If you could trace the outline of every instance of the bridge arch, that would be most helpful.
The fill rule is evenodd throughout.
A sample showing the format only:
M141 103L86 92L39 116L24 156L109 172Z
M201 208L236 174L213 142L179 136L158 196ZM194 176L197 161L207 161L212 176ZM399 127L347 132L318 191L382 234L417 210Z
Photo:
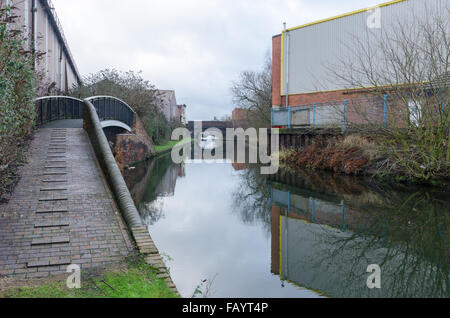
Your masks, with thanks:
M83 119L83 111L85 100L93 104L103 128L107 128L112 127L121 128L131 133L134 124L136 113L126 102L117 98L110 96L95 96L82 100L77 98L66 96L46 96L35 99L36 111L36 124L39 126L56 120L75 119Z
M128 131L131 131L131 127L133 127L136 113L127 103L120 99L110 96L93 96L84 100L91 102L95 108L101 122L106 121L117 121L122 123L126 125Z
M92 125L97 130L103 130L101 134L97 131L96 134L104 136L113 148L114 154L119 162L124 165L130 164L144 160L152 156L156 153L153 144L136 112L124 101L111 96L95 96L87 98L83 100L77 98L66 96L46 96L35 99L36 111L36 125L41 126L52 121L70 119L81 120L80 127L72 127L75 128L84 128L88 133L92 131ZM68 126L74 123L67 123Z

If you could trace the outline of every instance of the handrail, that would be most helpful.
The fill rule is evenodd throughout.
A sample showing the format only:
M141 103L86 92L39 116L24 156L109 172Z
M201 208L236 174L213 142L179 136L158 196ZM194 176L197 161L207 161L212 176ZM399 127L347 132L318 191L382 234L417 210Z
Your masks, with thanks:
M93 104L87 99L84 102L85 110L83 113L83 124L84 128L88 134L100 164L116 198L123 216L130 228L139 227L143 225L139 213L136 208L128 188L118 167L107 139L103 131L98 114Z
M85 99L85 100L90 101L95 99L108 98L116 100L122 103L126 106L134 113L136 113L126 102L118 98L112 96L104 95L100 95L96 96L93 96Z
M122 122L126 124L131 127L133 127L136 114L132 108L125 102L117 98L110 96L95 96L85 99L90 102L91 102L97 111L99 116L100 120L117 120Z
M36 120L36 125L41 125L55 120L66 119L81 119L83 110L83 101L77 98L65 96L47 96L43 97L37 98L34 101L36 107L35 111L37 115Z
M34 99L36 106L36 112L38 116L37 123L39 125L55 120L64 119L81 119L84 100L68 96L45 96ZM95 96L87 98L86 100L92 103L98 114L100 120L115 120L123 123L129 127L128 131L130 131L134 124L136 113L127 103L120 99L112 96L108 96Z
M74 97L61 95L57 95L55 96L47 96L41 97L34 99L34 103L35 102L42 100L56 98L63 98L75 100L83 103L83 100Z

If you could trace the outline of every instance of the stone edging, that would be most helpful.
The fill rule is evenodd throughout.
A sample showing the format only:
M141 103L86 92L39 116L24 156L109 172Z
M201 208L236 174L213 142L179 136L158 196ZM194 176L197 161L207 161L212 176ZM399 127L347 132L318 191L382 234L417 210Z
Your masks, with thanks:
M152 239L147 229L143 224L132 198L128 188L118 167L100 123L97 112L91 102L84 100L83 123L83 127L87 133L91 142L101 167L107 179L109 185L115 197L121 212L136 243L138 251L143 255L147 264L159 270L158 278L164 279L170 288L179 295L178 291L170 276L169 272Z

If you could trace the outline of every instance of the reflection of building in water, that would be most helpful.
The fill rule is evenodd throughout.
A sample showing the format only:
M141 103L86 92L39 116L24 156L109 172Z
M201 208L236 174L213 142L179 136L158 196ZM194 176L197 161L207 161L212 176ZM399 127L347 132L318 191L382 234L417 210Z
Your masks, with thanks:
M184 163L178 166L178 177L182 178L186 177L185 163L184 165Z
M272 229L271 256L271 272L280 276L281 280L334 297L439 297L450 295L445 286L449 281L449 275L445 265L438 269L435 262L426 258L417 250L408 250L408 242L391 244L382 229L378 232L364 232L364 224L376 223L384 224L384 213L380 212L377 219L369 213L362 213L349 209L344 202L314 198L305 194L286 191L272 188L272 198L271 225ZM372 264L379 264L382 270L382 288L370 290L366 284L368 278L367 267ZM351 231L358 228L357 232Z
M128 184L133 184L130 191L132 193L139 210L142 219L145 224L149 225L153 224L164 217L163 209L164 205L164 198L174 196L176 186L177 178L181 178L186 176L185 165L183 164L178 165L173 163L170 156L166 156L155 160L147 162L142 165L138 165L135 171L137 175L133 178L128 177ZM145 177L136 184L139 175L143 175L145 172Z
M169 197L174 196L175 192L176 182L179 175L179 169L178 165L170 165L164 175L161 181L156 188L155 192L156 196L161 197Z
M340 200L336 197L332 196L319 198L311 196L319 194L304 190L304 193L298 194L273 188L272 191L272 199L275 204L281 207L285 207L289 212L290 217L303 220L308 222L324 224L330 226L341 229L344 231L350 228L356 228L360 227L362 223L366 223L371 214L364 214L356 210L349 207L344 200Z
M242 171L247 169L247 164L243 163L232 163L232 165L235 171Z

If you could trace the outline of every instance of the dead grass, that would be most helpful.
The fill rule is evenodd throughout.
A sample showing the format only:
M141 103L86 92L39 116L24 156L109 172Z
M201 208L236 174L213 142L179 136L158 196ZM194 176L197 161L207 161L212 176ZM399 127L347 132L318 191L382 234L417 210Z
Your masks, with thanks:
M343 138L335 138L331 139L321 138L317 138L313 144L298 151L283 149L280 154L280 163L299 168L309 168L315 170L326 170L349 175L358 175L363 174L373 161L383 156L376 142L368 138L357 135L350 135Z
M380 146L374 141L368 138L357 135L350 135L345 137L342 141L337 143L338 148L340 143L341 148L348 148L346 149L354 148L358 148L362 151L365 156L369 157L369 161L375 160L383 156L382 155L380 148Z

